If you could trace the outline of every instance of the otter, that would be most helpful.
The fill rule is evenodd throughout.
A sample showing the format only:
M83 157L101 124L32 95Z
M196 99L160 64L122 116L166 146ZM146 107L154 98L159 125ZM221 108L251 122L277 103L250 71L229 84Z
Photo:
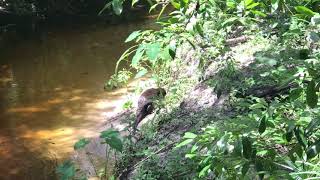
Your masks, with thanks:
M133 127L133 131L135 132L139 123L148 115L153 113L154 107L154 100L161 98L162 98L166 95L166 91L162 88L152 88L148 89L141 94L138 100L138 106L136 114L136 120Z

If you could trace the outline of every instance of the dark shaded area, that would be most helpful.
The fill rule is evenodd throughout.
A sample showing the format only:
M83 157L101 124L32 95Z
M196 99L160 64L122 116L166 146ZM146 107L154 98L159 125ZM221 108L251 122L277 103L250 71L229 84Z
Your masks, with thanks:
M41 34L49 26L63 26L71 24L82 24L82 25L94 22L103 22L107 24L114 24L123 23L134 20L139 19L147 13L147 7L145 2L142 2L134 7L131 7L131 3L126 1L123 5L123 13L119 16L115 15L111 7L100 13L99 13L108 1L104 0L28 0L14 0L10 1L0 1L0 38L3 38L3 32L14 31L20 34L24 37L27 37Z

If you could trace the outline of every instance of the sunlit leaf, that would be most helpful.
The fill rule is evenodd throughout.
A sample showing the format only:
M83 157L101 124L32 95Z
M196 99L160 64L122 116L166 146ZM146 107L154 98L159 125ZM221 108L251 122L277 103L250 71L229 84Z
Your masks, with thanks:
M175 9L180 9L180 2L177 2L177 0L170 0L170 2Z
M188 139L193 139L197 137L197 135L195 134L190 132L186 132L184 136L183 137L183 138Z
M246 7L247 6L248 6L254 2L254 0L245 0L244 2Z
M271 0L272 9L271 7L272 11L273 14L277 9L278 11L280 0Z
M252 13L258 16L263 17L267 17L267 14L264 13L260 11L255 10L251 10Z
M77 150L85 147L90 141L87 139L83 138L81 139L77 142L74 144L74 149Z
M144 49L145 50L143 45L139 45L138 49L137 49L135 54L132 59L131 65L134 67L138 67L136 66L138 65L140 60L141 60L144 53Z
M249 5L245 8L249 9L253 9L255 7L259 6L261 4L259 3L253 3Z
M112 0L112 5L113 11L114 11L116 15L120 15L121 14L123 9L122 2L121 0Z
M126 43L131 41L137 38L141 33L141 31L139 30L137 31L135 31L131 33L125 41Z
M131 5L133 6L138 2L140 1L138 0L132 0L132 4Z
M200 171L199 176L200 177L201 177L205 176L208 172L209 168L210 170L211 164L210 164L206 166Z
M307 16L310 16L311 17L315 15L317 13L314 12L310 9L304 6L296 6L295 9L297 12Z
M174 42L170 42L169 47L169 53L172 59L174 59L176 55L176 46Z
M152 44L148 44L146 47L146 54L147 56L151 61L155 61L157 58L160 51L161 47L160 43L154 43Z
M180 143L176 145L176 148L178 148L186 145L192 142L194 140L192 139L189 139L185 140Z

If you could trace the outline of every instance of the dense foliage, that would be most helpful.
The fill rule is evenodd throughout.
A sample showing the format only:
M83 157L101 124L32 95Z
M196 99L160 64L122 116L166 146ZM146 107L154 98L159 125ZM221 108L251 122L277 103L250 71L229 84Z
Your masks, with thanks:
M266 48L256 49L254 71L251 75L240 78L241 83L232 82L221 90L229 90L231 105L236 115L222 121L211 123L199 133L186 133L182 141L176 148L188 148L185 158L190 158L194 163L190 164L200 179L207 177L222 179L250 178L257 176L261 178L310 179L316 179L320 177L319 171L320 167L319 160L320 140L319 128L320 122L318 101L319 87L319 62L320 58L319 43L320 22L319 9L319 1L303 0L290 1L236 0L220 1L216 0L200 1L181 0L181 1L156 2L154 6L160 6L164 8L170 3L175 9L171 14L159 19L162 29L158 31L139 31L132 33L126 41L136 40L140 44L128 50L120 60L124 60L134 53L131 63L131 67L137 70L137 77L146 74L149 70L159 84L167 84L167 77L171 67L170 63L175 57L175 50L185 43L189 43L197 50L202 53L203 62L198 65L200 69L220 55L230 51L226 45L226 39L233 36L238 27L243 27L243 35L254 37L250 40L258 44L267 41ZM230 63L235 69L227 78L231 78L241 73L241 69ZM153 177L161 177L161 172L144 171L155 175ZM219 91L221 84L215 83L214 88ZM236 57L229 57L232 62L236 62ZM259 93L253 89L261 89L264 93ZM231 62L225 59L225 63Z
M159 30L134 31L125 42L135 41L137 44L128 49L118 62L129 61L131 65L130 71L135 70L137 78L150 73L159 86L166 86L170 91L166 102L168 106L178 102L184 95L179 89L183 89L190 82L179 79L174 79L173 69L178 62L176 57L179 48L184 48L186 43L191 46L200 60L196 67L203 73L209 65L218 61L226 67L211 79L200 73L199 78L211 86L218 95L228 94L228 109L234 113L224 119L213 119L207 122L200 132L191 130L184 135L181 142L175 145L174 152L179 152L163 172L156 169L160 161L158 156L148 156L149 151L135 153L131 151L130 141L121 147L122 155L122 163L120 167L125 169L136 156L147 156L148 160L139 170L136 179L175 179L179 178L200 179L251 179L255 178L266 179L320 179L320 165L319 161L320 141L319 91L320 83L320 1L316 0L209 0L172 0L168 1L151 1L151 10L160 7L160 14L156 21L163 27ZM227 39L237 38L242 35L248 42L242 48L254 57L250 64L250 71L246 72L249 68L237 66L242 57L236 54L246 54L229 47ZM116 73L108 83L109 87L117 87L128 81L132 74L128 70L119 71L117 66ZM110 5L116 13L120 13L122 0L113 0ZM153 128L154 131L147 131L143 133L152 139L157 128ZM173 11L167 15L163 15L165 8L173 6ZM145 149L138 146L138 142L135 147L139 150ZM133 5L138 1L132 1Z

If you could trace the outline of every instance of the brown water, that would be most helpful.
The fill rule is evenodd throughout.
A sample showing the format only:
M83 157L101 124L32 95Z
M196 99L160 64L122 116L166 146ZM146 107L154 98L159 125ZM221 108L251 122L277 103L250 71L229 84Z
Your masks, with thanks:
M125 39L133 30L142 29L146 26L150 26L148 22L135 23L109 26L101 25L88 25L68 27L58 27L50 30L40 38L16 41L8 48L0 50L0 179L55 179L54 166L63 159L67 157L73 149L73 145L79 138L97 135L96 129L98 125L105 121L107 115L115 110L125 95L125 91L104 92L103 85L107 78L114 73L115 63L123 51L127 48L123 43Z

